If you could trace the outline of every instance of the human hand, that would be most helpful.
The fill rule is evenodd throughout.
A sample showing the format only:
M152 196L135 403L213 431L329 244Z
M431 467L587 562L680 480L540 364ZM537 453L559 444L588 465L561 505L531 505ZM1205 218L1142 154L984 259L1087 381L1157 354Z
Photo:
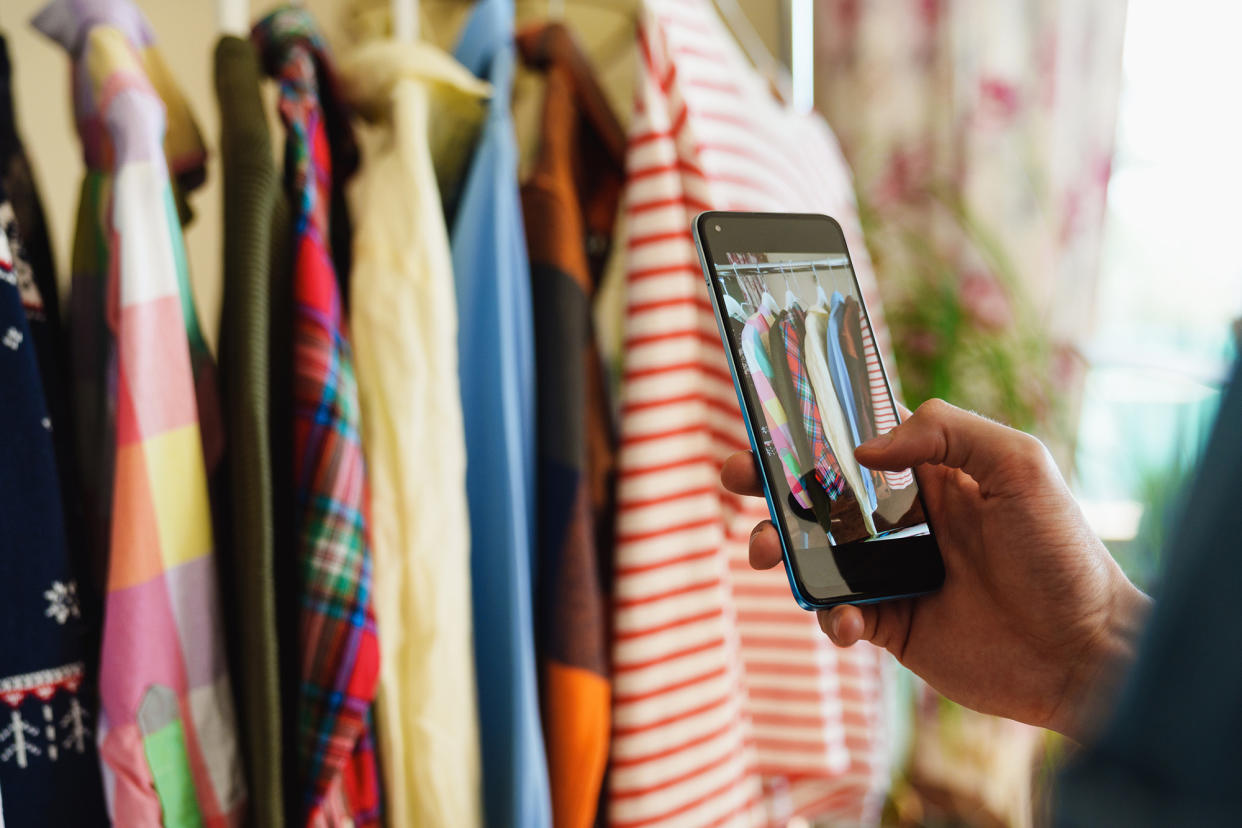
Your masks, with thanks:
M968 707L1082 737L1094 703L1107 695L1112 683L1132 657L1133 642L1150 600L1133 586L1091 530L1045 447L1035 438L933 399L888 434L860 446L855 454L861 464L878 471L914 468L945 564L945 581L941 591L920 597L862 606L843 605L818 612L820 625L838 647L865 640L886 649L943 695ZM724 486L740 494L763 496L753 454L744 451L727 459L721 475ZM782 562L779 534L769 520L757 526L750 539L750 564L762 570Z

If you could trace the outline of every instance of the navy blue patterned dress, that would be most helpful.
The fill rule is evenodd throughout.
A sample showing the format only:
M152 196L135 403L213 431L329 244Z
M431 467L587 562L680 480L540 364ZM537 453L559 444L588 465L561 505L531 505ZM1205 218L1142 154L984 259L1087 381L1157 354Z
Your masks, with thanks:
M10 207L0 193L0 790L3 794L4 824L9 827L106 825L94 732L95 714L87 700L85 653L77 584L70 567L52 433L53 424L47 411L31 325L41 323L37 314L28 319L26 310L43 307L27 261L15 258L9 234L16 231Z

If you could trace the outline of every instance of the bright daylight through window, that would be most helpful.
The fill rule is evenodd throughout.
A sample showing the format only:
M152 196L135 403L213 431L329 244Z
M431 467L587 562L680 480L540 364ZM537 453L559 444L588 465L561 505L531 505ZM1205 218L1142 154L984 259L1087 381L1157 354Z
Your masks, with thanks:
M1237 229L1242 223L1242 206L1236 191L1242 180L1242 111L1236 105L1236 80L1242 76L1242 51L1237 50L1236 33L1242 26L1242 6L1202 0L1174 4L1156 0L1130 0L1114 169L1110 185L1095 332L1086 351L1090 367L1082 410L1077 461L1077 490L1094 525L1136 580L1148 581L1158 569L1158 555L1178 494L1206 441L1242 327L1242 261L1236 250Z

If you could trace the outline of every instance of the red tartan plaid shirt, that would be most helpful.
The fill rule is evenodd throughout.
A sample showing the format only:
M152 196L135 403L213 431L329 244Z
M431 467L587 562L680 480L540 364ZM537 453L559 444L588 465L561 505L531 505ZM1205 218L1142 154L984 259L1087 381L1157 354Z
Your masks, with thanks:
M319 73L329 65L326 47L305 10L284 7L257 23L252 36L262 53L266 69L280 82L280 114L287 128L286 153L287 186L294 203L294 471L301 580L300 650L302 667L298 695L298 764L305 825L332 824L343 800L355 825L379 825L379 782L368 716L379 678L379 647L372 604L366 472L359 428L358 394L337 276L329 247L329 209L332 181L331 156L319 90Z
M812 387L803 362L800 330L805 331L805 312L796 305L780 323L780 333L784 346L784 357L787 361L792 381L798 400L798 409L789 413L791 418L800 417L807 434L813 459L816 478L835 502L844 489L845 481L835 457L829 447Z

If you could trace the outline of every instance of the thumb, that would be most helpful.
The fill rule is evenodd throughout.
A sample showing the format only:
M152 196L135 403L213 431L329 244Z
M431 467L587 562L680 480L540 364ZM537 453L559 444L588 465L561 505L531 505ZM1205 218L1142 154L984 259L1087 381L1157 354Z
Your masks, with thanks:
M879 470L899 470L925 464L946 466L962 470L977 482L983 495L994 494L1011 482L1026 481L1047 469L1051 459L1043 445L1035 438L934 398L924 403L906 420L891 431L859 446L855 453L857 460L869 468Z

